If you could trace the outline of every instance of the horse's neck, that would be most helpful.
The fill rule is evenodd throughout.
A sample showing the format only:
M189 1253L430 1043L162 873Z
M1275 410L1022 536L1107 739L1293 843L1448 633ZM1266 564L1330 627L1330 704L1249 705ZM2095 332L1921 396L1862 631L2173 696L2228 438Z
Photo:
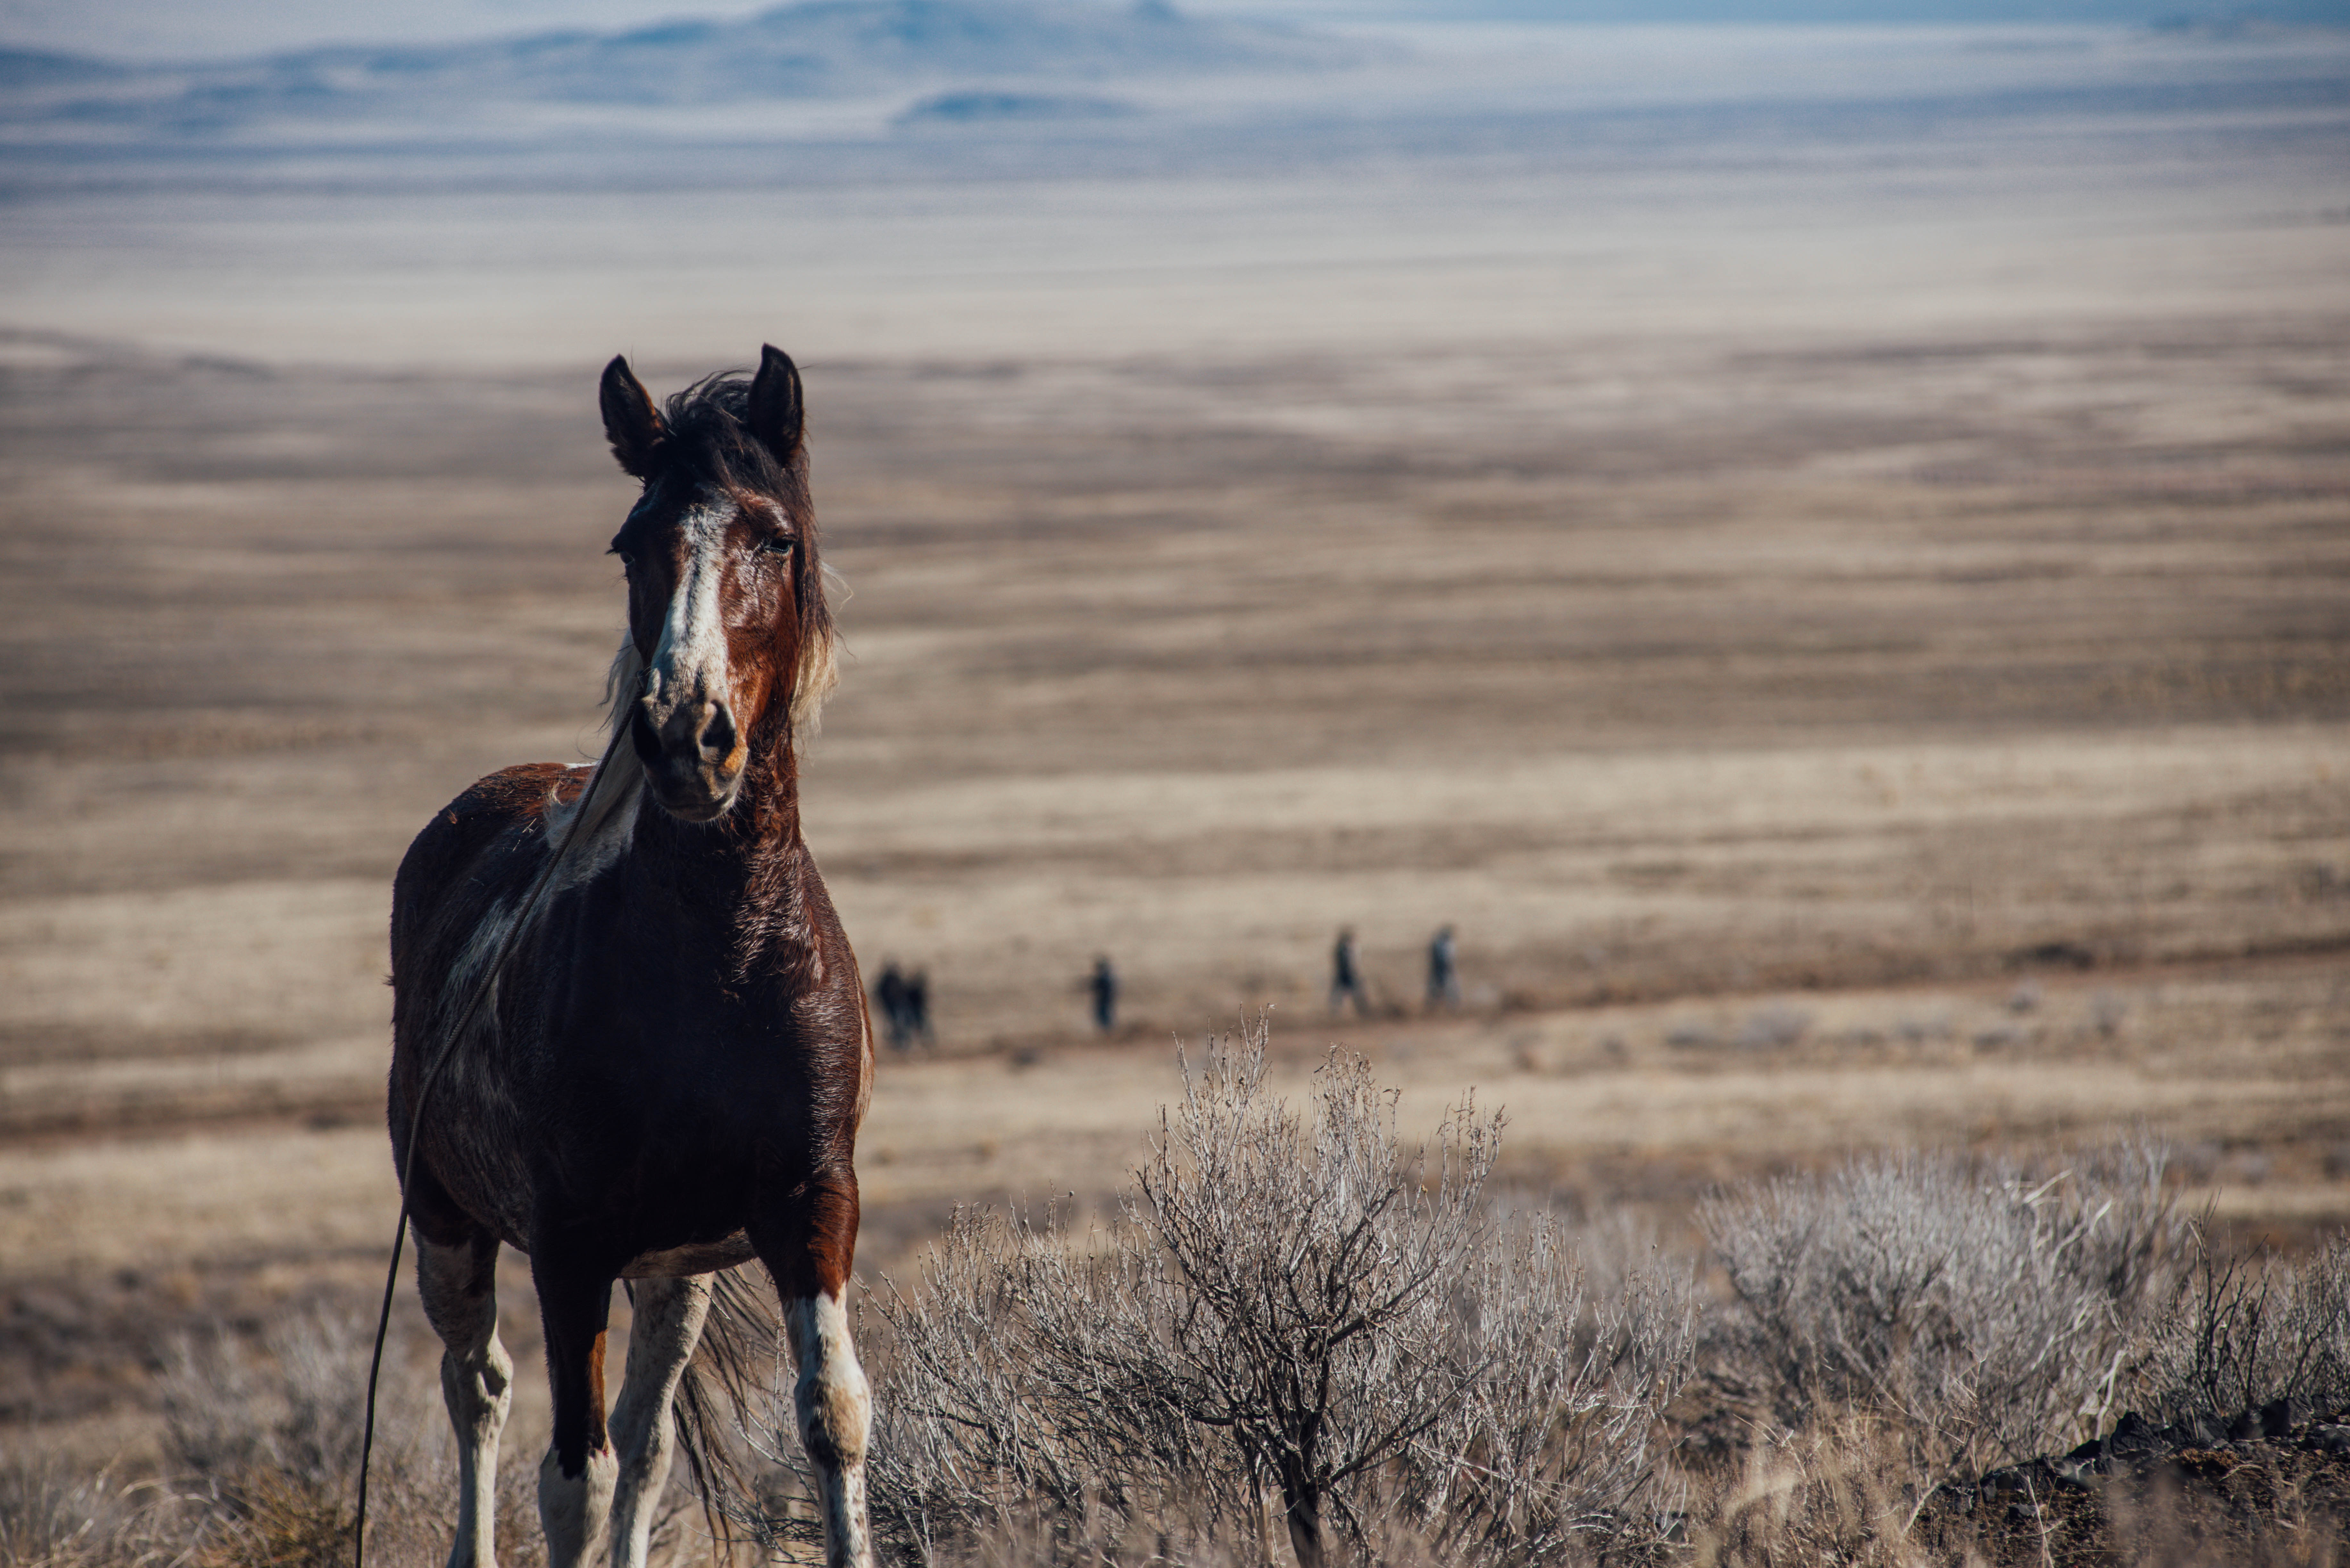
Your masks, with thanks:
M800 832L796 784L785 753L781 768L754 766L732 810L720 822L705 826L683 824L645 802L639 809L629 853L637 877L660 893L659 902L694 924L723 929L734 942L758 932L795 929L810 863Z

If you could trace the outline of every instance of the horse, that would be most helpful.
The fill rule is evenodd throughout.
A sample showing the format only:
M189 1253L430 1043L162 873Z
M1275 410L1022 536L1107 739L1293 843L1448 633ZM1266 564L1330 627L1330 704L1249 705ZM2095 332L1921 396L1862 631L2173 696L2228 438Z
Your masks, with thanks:
M514 1368L497 1336L494 1272L501 1242L527 1254L542 1314L553 1404L553 1439L538 1472L537 1502L552 1568L574 1568L606 1548L615 1568L640 1568L675 1444L671 1411L711 1309L712 1272L758 1260L772 1277L793 1362L797 1433L814 1472L828 1568L870 1568L863 1468L871 1402L843 1306L859 1217L853 1144L870 1094L873 1045L855 959L800 829L795 759L835 678L835 644L807 483L801 379L789 357L768 346L754 376L723 372L656 404L622 357L605 368L598 393L606 438L641 493L610 545L627 578L628 628L608 678L611 742L597 765L520 764L483 778L442 809L413 841L396 875L391 928L394 1041L388 1111L426 1316L444 1346L440 1378L457 1443L461 1493L450 1568L494 1568L494 1474ZM607 1423L603 1366L610 1292L629 1280L636 1307L620 1394Z

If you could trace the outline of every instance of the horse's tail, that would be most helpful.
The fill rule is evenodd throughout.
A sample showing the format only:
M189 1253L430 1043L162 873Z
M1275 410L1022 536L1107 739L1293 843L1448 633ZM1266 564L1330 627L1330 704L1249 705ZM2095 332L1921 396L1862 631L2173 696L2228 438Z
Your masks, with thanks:
M756 1274L756 1264L713 1272L711 1305L695 1352L680 1383L672 1406L676 1448L702 1504L706 1524L722 1543L733 1541L733 1527L756 1501L746 1470L741 1434L748 1431L772 1386L782 1340L782 1326L773 1290L760 1290L745 1273Z

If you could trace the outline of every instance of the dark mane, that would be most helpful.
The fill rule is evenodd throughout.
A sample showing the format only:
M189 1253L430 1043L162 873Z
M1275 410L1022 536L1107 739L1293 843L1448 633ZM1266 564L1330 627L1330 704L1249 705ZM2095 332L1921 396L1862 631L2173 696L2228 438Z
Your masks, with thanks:
M796 524L813 529L804 444L795 448L787 465L750 432L747 421L752 385L751 373L737 369L714 373L669 397L663 410L668 461L681 465L693 478L718 486L744 500L758 499L781 503Z

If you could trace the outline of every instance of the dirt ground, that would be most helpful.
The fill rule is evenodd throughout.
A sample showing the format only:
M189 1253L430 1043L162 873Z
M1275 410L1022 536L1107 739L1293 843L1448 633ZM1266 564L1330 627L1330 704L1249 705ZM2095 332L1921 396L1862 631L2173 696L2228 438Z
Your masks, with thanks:
M1405 357L1234 364L811 365L821 501L853 659L809 770L808 829L869 969L890 956L931 972L940 1044L886 1066L862 1146L869 1266L897 1269L954 1201L1112 1193L1175 1083L1171 1047L1270 1004L1292 1070L1339 1039L1378 1058L1418 1128L1468 1089L1510 1113L1511 1176L1602 1221L1628 1210L1679 1240L1707 1186L1882 1144L2038 1149L2146 1131L2175 1141L2189 1192L2241 1233L2295 1244L2350 1219L2350 360L2335 318L1825 349L1653 355L1603 414L1579 404L1589 366ZM576 377L433 378L197 362L103 344L23 339L7 384L6 784L0 898L0 1405L12 1426L91 1451L139 1440L159 1335L368 1292L394 1206L379 1120L387 874L416 822L464 781L508 759L584 754L619 605L601 534L625 504ZM1547 414L1481 421L1440 401L1441 441L1405 441L1395 386L1504 387ZM1326 1016L1326 950L1342 921L1363 934L1377 1016ZM1420 945L1440 920L1461 928L1465 1008L1421 1013ZM1090 1039L1076 983L1097 950L1129 978L1118 1038ZM512 1335L533 1339L525 1274L507 1291Z
M630 499L596 427L595 366L624 346L661 391L772 335L806 357L817 501L851 656L806 774L806 828L869 976L890 958L930 973L938 1044L885 1063L860 1147L867 1272L904 1271L955 1202L1112 1197L1177 1085L1173 1050L1266 1007L1292 1081L1337 1041L1373 1057L1419 1133L1467 1093L1508 1111L1507 1179L1588 1220L1693 1247L1692 1202L1712 1186L1888 1145L2025 1153L2150 1134L2234 1244L2300 1247L2350 1222L2350 213L2339 164L2172 126L2160 139L2065 143L2062 171L1997 138L1869 177L1874 229L1854 215L1855 161L1584 181L1587 206L1421 179L1413 201L1261 182L774 199L750 220L806 250L805 343L750 311L750 263L713 262L693 299L638 287L659 234L584 260L567 236L479 247L515 294L450 305L400 270L400 249L490 233L491 211L411 235L389 202L342 228L338 274L295 205L253 202L252 254L291 256L286 293L224 262L225 228L172 199L17 211L0 346L0 1442L136 1463L154 1451L154 1375L172 1336L372 1301L397 1203L380 1118L388 882L409 836L467 781L512 761L590 756L620 587L602 547ZM1361 934L1373 1005L1329 1016L1328 950L1342 924ZM1440 923L1459 929L1464 1005L1422 1010L1424 944ZM1127 980L1118 1032L1092 1033L1079 984L1097 953ZM504 1332L525 1366L537 1343L525 1266L507 1260ZM1401 212L1485 223L1424 247ZM1072 226L1066 272L1035 264L1051 223ZM534 243L572 269L532 300ZM672 232L700 220L667 195L646 201ZM1161 262L1189 224L1216 254ZM546 1397L523 1378L520 1452Z

